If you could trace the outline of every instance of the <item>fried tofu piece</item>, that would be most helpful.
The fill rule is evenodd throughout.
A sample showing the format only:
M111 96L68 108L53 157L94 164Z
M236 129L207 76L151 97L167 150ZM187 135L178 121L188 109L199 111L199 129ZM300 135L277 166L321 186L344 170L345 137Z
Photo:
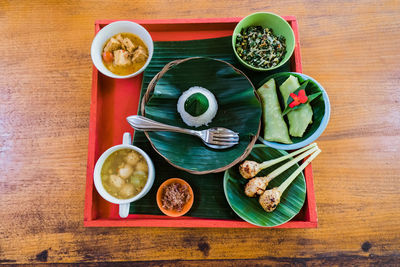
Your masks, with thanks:
M122 38L121 34L118 34L115 38L119 43L120 41L121 47L121 49L126 50L126 48L123 42L123 36Z
M113 51L121 48L121 44L117 39L113 38L111 38L108 42L104 48L103 52L113 52Z
M114 65L121 66L126 66L132 64L131 60L130 59L129 54L127 51L123 50L119 49L121 50L116 50L113 52L114 56Z
M133 55L132 62L142 62L147 60L148 56L146 49L141 46L139 46L135 51Z
M124 38L122 42L128 52L132 53L137 47L138 46L135 46L133 42L128 38Z

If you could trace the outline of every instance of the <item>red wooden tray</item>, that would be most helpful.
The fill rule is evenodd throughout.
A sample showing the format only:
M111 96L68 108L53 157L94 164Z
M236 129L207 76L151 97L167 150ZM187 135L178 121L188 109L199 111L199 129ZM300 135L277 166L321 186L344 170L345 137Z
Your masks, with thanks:
M136 114L138 106L142 80L142 75L127 79L114 79L101 75L93 65L89 136L86 188L85 199L84 226L91 227L114 227L118 226L133 227L215 227L238 228L249 228L258 227L241 220L224 220L187 217L173 218L157 215L137 215L131 214L125 219L120 218L118 214L118 206L102 199L95 189L93 182L93 172L96 161L103 152L110 147L121 143L123 133L133 131L125 120L127 116ZM231 36L234 28L241 18L214 18L210 19L149 20L134 20L149 31L154 41L172 41L201 39ZM305 205L300 213L292 220L277 228L317 228L317 216L311 163L304 171L307 189L307 195ZM296 46L291 61L291 71L302 72L298 31L298 25L295 16L284 16L294 30L296 41ZM95 30L96 34L102 27L114 21L110 20L100 20L95 22Z

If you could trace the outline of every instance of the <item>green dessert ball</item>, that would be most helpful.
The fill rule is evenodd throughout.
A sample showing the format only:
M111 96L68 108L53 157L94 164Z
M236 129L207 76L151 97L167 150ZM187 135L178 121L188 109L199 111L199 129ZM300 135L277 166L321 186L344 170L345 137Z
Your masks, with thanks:
M178 100L177 106L177 110L181 117L184 123L190 126L199 127L204 125L208 125L213 119L216 115L218 108L217 101L213 93L205 88L198 86L193 86L187 90L182 93Z
M209 103L207 97L201 93L195 93L190 96L185 102L184 107L185 111L194 117L197 117L201 115L206 112L209 107Z

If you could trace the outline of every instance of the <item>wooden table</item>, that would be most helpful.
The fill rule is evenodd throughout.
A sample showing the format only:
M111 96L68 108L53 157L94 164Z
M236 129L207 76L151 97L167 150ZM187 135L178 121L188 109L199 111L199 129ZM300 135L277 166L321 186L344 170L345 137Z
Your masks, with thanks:
M137 261L142 265L255 264L338 265L400 265L400 89L400 5L399 1L306 1L239 1L230 3L221 1L115 1L94 1L6 1L0 1L1 70L0 78L0 263L75 263L96 262L104 266L109 262ZM317 142L324 152L315 160L314 168L319 224L318 229L219 229L141 228L83 228L83 218L91 80L90 48L96 19L154 19L244 16L255 11L270 11L283 15L294 15L298 18L304 72L322 83L330 96L332 111L331 119L327 129Z

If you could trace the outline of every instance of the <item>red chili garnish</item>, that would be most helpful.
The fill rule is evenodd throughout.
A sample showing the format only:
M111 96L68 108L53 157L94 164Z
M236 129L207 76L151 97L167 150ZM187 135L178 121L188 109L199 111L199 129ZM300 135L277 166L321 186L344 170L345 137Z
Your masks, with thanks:
M291 93L290 95L293 99L293 100L289 105L290 108L294 108L294 107L307 102L308 98L305 93L305 90L303 89L298 92L298 95Z

